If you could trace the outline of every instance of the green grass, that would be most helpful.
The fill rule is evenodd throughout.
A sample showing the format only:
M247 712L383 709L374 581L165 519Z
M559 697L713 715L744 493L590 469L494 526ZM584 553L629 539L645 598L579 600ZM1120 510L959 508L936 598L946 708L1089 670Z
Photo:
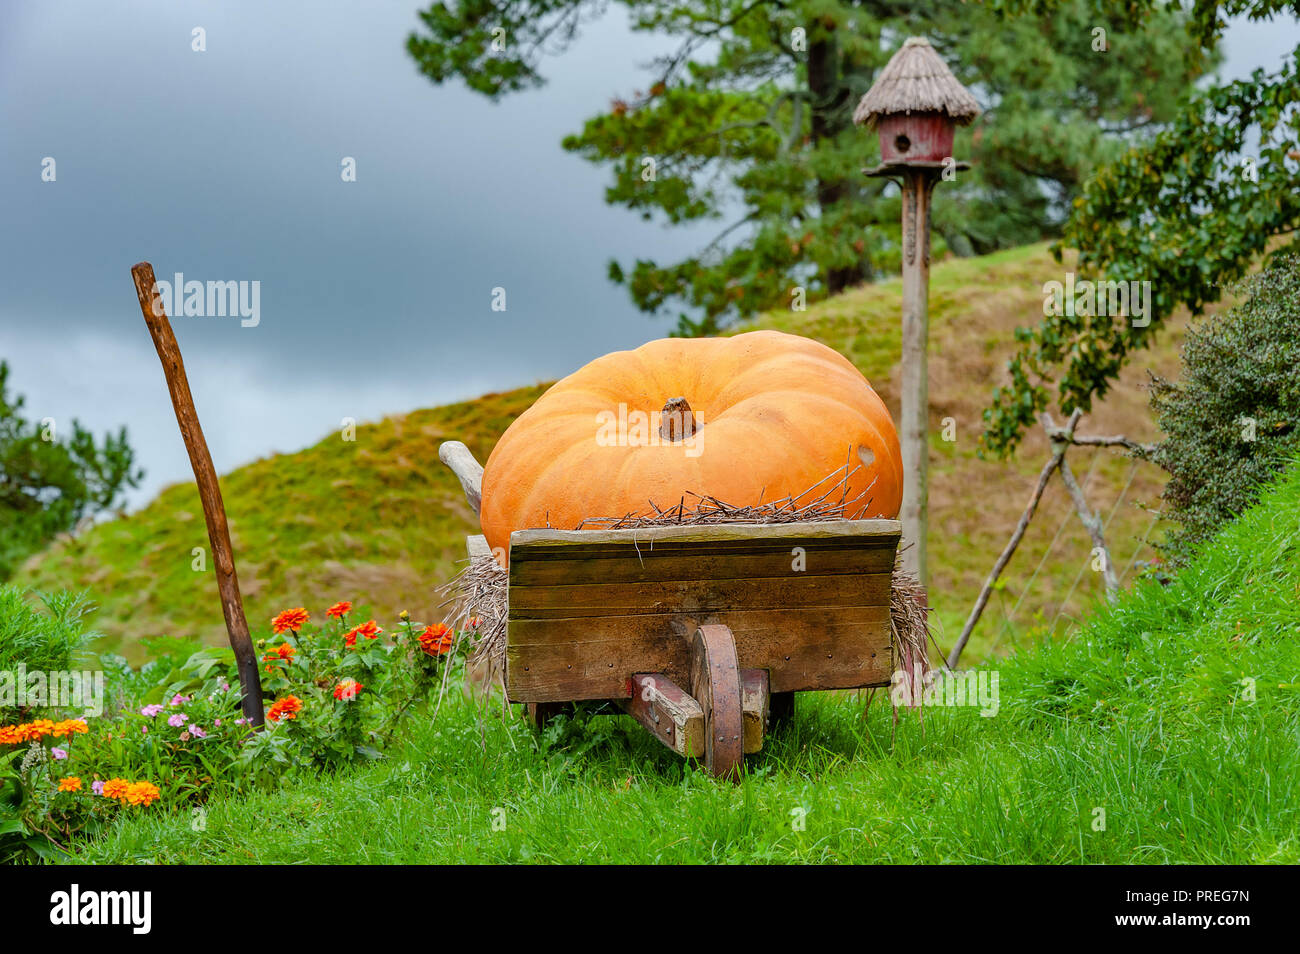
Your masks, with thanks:
M568 723L562 739L538 740L521 725L453 703L434 724L420 725L389 759L336 776L295 780L277 792L216 798L207 806L206 829L195 833L190 812L147 811L129 816L77 855L77 861L198 863L711 862L1297 863L1300 857L1300 473L1298 466L1168 586L1142 582L1112 607L1100 606L1076 634L999 660L1000 712L990 719L971 709L930 709L922 726L906 715L894 732L888 708L840 694L802 694L794 720L750 765L741 785L718 783L681 763L623 716ZM806 812L803 832L792 829L795 811ZM1105 830L1093 830L1098 808L1105 811Z
M474 522L455 479L437 460L437 445L445 439L462 439L483 461L502 432L542 392L539 385L361 425L352 443L334 434L299 452L260 459L221 478L247 614L256 631L283 607L304 605L317 612L339 599L353 599L387 620L404 608L420 619L437 619L437 586L453 575ZM1013 329L1041 318L1041 283L1063 271L1041 244L983 257L939 262L931 273L931 401L934 438L931 471L930 591L943 642L954 639L994 559L1010 534L1047 450L1041 441L1028 443L1021 458L1003 463L976 458L981 412L1013 344ZM88 587L101 608L93 623L105 636L98 648L119 651L138 664L147 657L140 640L164 635L219 644L226 638L211 567L196 572L192 549L208 546L198 497L192 483L170 487L142 510L60 543L28 563L13 582L46 591ZM1089 559L1090 543L1059 487L1052 487L968 650L974 660L1036 638L1042 630L1062 631L1101 589L1099 574L1078 572ZM854 290L801 311L763 315L748 327L773 327L818 339L852 358L896 411L901 284L897 279ZM1141 464L1108 532L1117 563L1153 555L1140 541L1150 519L1134 502L1154 503L1164 480L1154 467ZM1110 510L1128 481L1131 464L1111 451L1077 450L1070 455L1081 480L1096 461L1088 493L1094 507ZM1095 431L1152 438L1144 394L1124 384L1114 390L1093 420ZM1149 367L1167 374L1175 370L1178 324L1152 350L1135 357L1131 377L1140 381ZM940 441L941 421L950 416L956 422L958 441Z

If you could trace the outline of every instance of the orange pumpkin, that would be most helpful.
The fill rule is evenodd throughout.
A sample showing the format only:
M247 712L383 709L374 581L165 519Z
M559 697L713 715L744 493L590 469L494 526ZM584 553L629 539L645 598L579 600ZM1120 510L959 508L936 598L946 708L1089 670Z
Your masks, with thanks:
M848 500L864 494L853 516L896 518L901 501L903 475L898 438L889 412L863 375L839 353L810 339L774 331L758 331L725 338L665 339L599 358L552 386L507 429L488 459L482 483L481 526L490 546L499 554L507 553L512 530L541 527L573 528L585 519L648 512L651 501L663 508L677 505L685 493L710 495L730 504L746 506L800 494L847 464L860 465L849 481ZM807 502L829 489L826 483Z

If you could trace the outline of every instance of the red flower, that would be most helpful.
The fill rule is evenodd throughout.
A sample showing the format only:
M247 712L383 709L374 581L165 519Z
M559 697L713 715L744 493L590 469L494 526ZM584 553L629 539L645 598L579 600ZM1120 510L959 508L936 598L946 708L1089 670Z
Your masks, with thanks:
M344 634L345 646L348 648L355 648L357 636L357 629L355 628Z
M376 639L383 631L372 619L356 627L353 632L362 636L368 639Z
M286 642L278 647L274 647L266 654L262 657L264 662L268 662L273 664L265 667L267 672L271 673L275 672L277 668L276 664L281 661L287 664L292 664L296 652L295 648Z
M329 607L326 612L326 616L342 619L352 609L352 603L349 601L341 601Z
M452 647L454 640L454 634L450 627L440 623L428 627L417 637L420 644L425 653L432 656L437 656L447 653Z
M281 611L272 621L272 632L277 635L289 630L296 633L309 619L309 614L303 607Z
M295 719L297 714L302 708L302 701L295 696L289 695L275 702L266 714L267 721L277 722L282 719L291 720Z
M340 701L347 702L356 698L364 687L357 681L350 679L345 679L336 686L333 693L335 699Z

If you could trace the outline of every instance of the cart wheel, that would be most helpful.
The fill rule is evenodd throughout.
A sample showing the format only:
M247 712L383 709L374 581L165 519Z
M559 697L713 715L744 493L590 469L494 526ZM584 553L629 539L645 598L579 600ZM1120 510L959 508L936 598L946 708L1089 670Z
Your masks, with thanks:
M691 693L704 711L705 721L705 765L715 777L737 779L743 758L743 713L739 671L733 634L727 626L718 624L699 626L692 640L691 675Z
M776 731L793 717L795 692L780 692L770 694L768 725L769 731Z
M564 702L545 702L537 703L531 702L525 704L525 716L530 726L536 731L541 731L549 721L557 716L570 714L572 710L572 703Z

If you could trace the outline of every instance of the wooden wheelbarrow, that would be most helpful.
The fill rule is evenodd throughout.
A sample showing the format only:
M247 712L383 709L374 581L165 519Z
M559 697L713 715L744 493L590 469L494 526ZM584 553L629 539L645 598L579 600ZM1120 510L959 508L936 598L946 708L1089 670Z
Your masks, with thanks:
M796 691L889 686L895 662L890 620L890 589L901 524L893 520L839 520L780 524L687 525L615 530L522 530L510 537L505 692L511 702L524 704L535 727L580 700L605 700L629 714L678 755L701 760L715 776L735 778L745 754L759 752L770 725L791 713ZM480 471L463 444L443 445L440 455L462 479L468 499L477 511ZM471 558L489 555L485 538L471 535L467 542Z

